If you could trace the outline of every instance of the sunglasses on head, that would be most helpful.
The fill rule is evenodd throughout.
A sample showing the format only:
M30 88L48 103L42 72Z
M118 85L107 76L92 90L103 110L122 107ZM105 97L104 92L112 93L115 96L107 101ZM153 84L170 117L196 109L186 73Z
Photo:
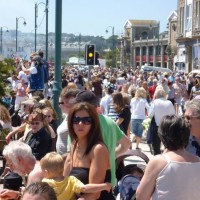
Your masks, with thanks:
M73 124L79 124L81 122L85 125L90 125L92 122L92 118L90 117L74 117L73 120Z

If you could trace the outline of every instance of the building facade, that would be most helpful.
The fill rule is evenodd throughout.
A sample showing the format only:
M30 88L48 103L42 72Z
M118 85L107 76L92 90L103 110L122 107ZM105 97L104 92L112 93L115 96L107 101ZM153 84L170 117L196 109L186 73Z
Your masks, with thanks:
M176 37L177 47L177 58L176 62L180 63L182 62L185 66L185 72L189 72L196 69L200 69L200 0L178 0L177 17L177 33Z
M131 65L129 66L135 69L139 66L146 64L153 66L168 67L168 56L166 51L168 44L168 32L166 32L160 33L160 22L153 20L129 20L125 23L124 28L124 34L122 38L123 43L124 57L123 62L124 60L124 66L126 66Z

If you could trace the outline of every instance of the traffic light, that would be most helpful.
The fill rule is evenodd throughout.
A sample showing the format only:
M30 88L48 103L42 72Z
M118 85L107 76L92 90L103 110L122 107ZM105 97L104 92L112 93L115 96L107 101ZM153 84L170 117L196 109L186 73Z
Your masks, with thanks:
M95 45L86 45L85 48L85 53L86 65L94 65L95 63Z
M99 65L99 53L97 52L95 52L95 65Z

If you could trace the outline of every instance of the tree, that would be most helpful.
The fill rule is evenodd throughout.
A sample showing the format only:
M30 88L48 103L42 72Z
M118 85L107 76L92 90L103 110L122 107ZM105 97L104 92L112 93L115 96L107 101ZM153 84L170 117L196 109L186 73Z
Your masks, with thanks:
M11 76L16 70L16 68L14 66L14 60L12 59L5 59L0 61L0 102L2 102L2 98L6 95L11 91L11 89L8 84L7 82L7 78Z
M117 65L116 59L117 60L116 58L119 57L119 52L116 48L115 50L109 51L106 53L106 66L109 67L115 68Z

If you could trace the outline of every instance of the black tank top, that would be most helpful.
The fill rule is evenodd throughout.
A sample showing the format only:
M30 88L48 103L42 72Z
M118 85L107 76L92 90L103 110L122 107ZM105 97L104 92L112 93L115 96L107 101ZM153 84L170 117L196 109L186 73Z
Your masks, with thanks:
M82 183L87 184L89 183L89 168L77 167L73 167L70 173L70 176L74 176L82 182ZM113 197L112 191L108 192L106 191L102 191L100 196L98 200L115 200L114 195ZM104 182L111 182L111 171L109 168L106 172L106 173L105 177Z

